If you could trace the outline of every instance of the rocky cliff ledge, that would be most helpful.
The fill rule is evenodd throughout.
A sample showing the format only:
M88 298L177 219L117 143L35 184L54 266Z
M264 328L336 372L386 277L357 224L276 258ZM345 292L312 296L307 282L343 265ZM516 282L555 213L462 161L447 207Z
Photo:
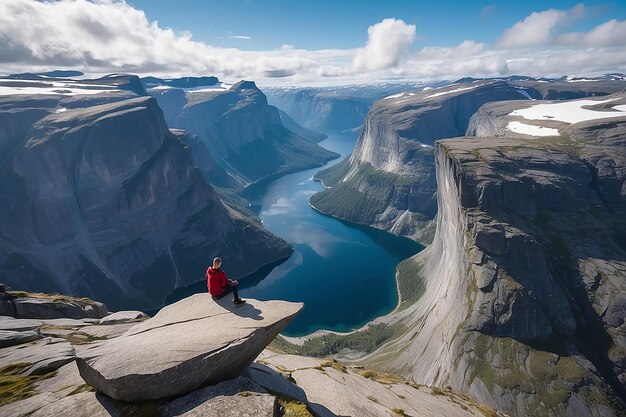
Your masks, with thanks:
M404 323L411 330L364 361L396 371L420 383L450 386L513 416L620 416L625 414L626 352L626 247L624 237L626 213L626 117L619 113L625 99L619 95L588 103L565 103L568 117L576 113L573 108L594 113L587 120L574 123L554 120L561 116L542 106L537 121L523 109L557 103L539 103L516 105L519 112L511 115L513 103L492 104L481 114L507 114L506 120L484 119L481 128L488 129L513 122L533 124L536 129L555 129L548 134L500 137L462 138L437 142L436 149L439 215L433 244L411 260L418 272L413 279L424 281L425 293L416 304L390 317L391 321Z
M407 383L397 376L360 368L349 368L331 359L309 358L263 350L302 308L302 304L277 301L248 300L247 305L235 306L228 300L214 301L205 294L198 294L165 308L149 320L138 312L121 312L110 314L101 319L80 318L34 319L0 317L0 341L7 341L3 334L9 330L19 334L36 333L36 339L13 340L0 349L0 414L7 417L66 415L80 417L113 416L196 416L329 417L346 416L363 417L396 416L451 417L494 417L500 414L450 390ZM66 298L63 303L77 301Z

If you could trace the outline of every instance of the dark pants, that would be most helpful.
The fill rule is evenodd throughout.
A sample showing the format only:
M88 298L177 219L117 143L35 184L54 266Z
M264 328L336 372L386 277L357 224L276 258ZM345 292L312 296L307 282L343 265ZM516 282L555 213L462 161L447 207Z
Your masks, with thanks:
M234 297L234 301L235 300L239 299L238 293L237 286L230 284L225 287L224 288L222 294L218 296L215 296L212 298L216 299L220 299L231 293L233 293Z

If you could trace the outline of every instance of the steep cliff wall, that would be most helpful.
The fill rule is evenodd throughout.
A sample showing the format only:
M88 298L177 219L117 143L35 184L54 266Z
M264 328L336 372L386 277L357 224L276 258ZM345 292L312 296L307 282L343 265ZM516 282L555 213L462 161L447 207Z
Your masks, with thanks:
M362 133L349 160L321 172L316 175L328 187L332 187L314 196L311 200L313 205L323 212L356 222L370 225L399 234L410 236L424 243L431 242L434 226L433 219L437 211L435 192L436 188L433 151L433 142L438 139L464 135L471 116L485 103L497 100L515 100L526 99L516 87L502 81L476 81L468 84L457 84L442 88L396 94L376 102L370 110ZM348 194L352 201L344 200ZM367 206L370 210L359 210ZM381 175L386 180L380 181Z
M372 101L361 97L354 96L342 91L338 92L324 89L287 89L271 88L265 90L271 103L287 113L298 123L308 128L324 132L339 132L349 129L353 129L362 125Z
M410 260L419 272L412 279L423 281L424 294L415 304L380 321L407 325L407 333L363 360L411 377L415 382L452 387L513 416L623 415L625 407L625 374L626 254L622 230L626 230L626 170L626 116L603 120L593 120L562 126L558 136L527 138L502 137L462 138L437 142L436 151L439 212L435 237L431 246ZM623 98L615 97L614 105L621 105ZM500 103L509 110L513 103Z
M432 240L436 210L435 195L436 190L434 160L432 146L435 140L466 135L487 136L514 136L518 133L506 129L507 123L500 116L507 114L508 110L528 106L535 100L547 97L560 99L607 95L626 88L625 80L602 80L579 82L534 80L513 78L502 80L461 80L446 87L394 94L376 102L369 111L362 133L350 158L316 175L329 188L310 199L313 205L323 212L352 221L373 226L399 234L406 235L427 244ZM562 123L545 123L542 127L546 132L559 127ZM488 103L509 100L509 107L496 106L490 107Z
M239 190L256 182L296 170L318 166L336 157L335 153L326 150L315 143L318 139L298 135L284 126L277 109L268 105L265 95L251 81L243 81L228 88L216 88L189 90L167 87L160 87L149 89L149 93L156 98L165 113L166 121L170 127L181 128L195 135L207 147L217 166L203 171L208 180L215 186ZM198 160L199 164L203 165L204 161Z
M97 297L114 307L155 308L173 288L201 280L208 259L219 254L230 264L229 273L240 276L252 272L267 263L289 255L291 250L286 243L264 231L259 224L226 207L194 166L185 131L169 131L156 100L149 97L123 97L97 94L88 98L56 96L34 99L22 96L4 98L0 109L17 121L2 130L2 143L11 148L0 163L0 270L6 283L14 287Z

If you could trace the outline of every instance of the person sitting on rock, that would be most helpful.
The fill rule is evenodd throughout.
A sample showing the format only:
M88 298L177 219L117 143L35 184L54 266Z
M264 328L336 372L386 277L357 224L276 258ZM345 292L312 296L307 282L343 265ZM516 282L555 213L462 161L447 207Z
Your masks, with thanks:
M237 287L239 281L227 279L226 273L220 269L222 262L221 258L217 257L213 261L213 265L207 269L206 273L208 290L213 299L220 299L232 292L234 297L233 302L235 304L244 304L246 301L239 298Z

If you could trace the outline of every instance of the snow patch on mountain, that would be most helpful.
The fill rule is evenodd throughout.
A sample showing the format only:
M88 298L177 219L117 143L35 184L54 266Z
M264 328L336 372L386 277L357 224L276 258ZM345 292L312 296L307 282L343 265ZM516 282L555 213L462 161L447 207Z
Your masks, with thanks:
M585 121L626 116L626 105L621 105L612 107L612 111L598 111L586 108L586 106L595 106L608 103L617 99L615 98L601 101L591 100L578 100L534 105L528 108L516 110L508 114L511 116L520 116L528 120L554 120L572 124Z

